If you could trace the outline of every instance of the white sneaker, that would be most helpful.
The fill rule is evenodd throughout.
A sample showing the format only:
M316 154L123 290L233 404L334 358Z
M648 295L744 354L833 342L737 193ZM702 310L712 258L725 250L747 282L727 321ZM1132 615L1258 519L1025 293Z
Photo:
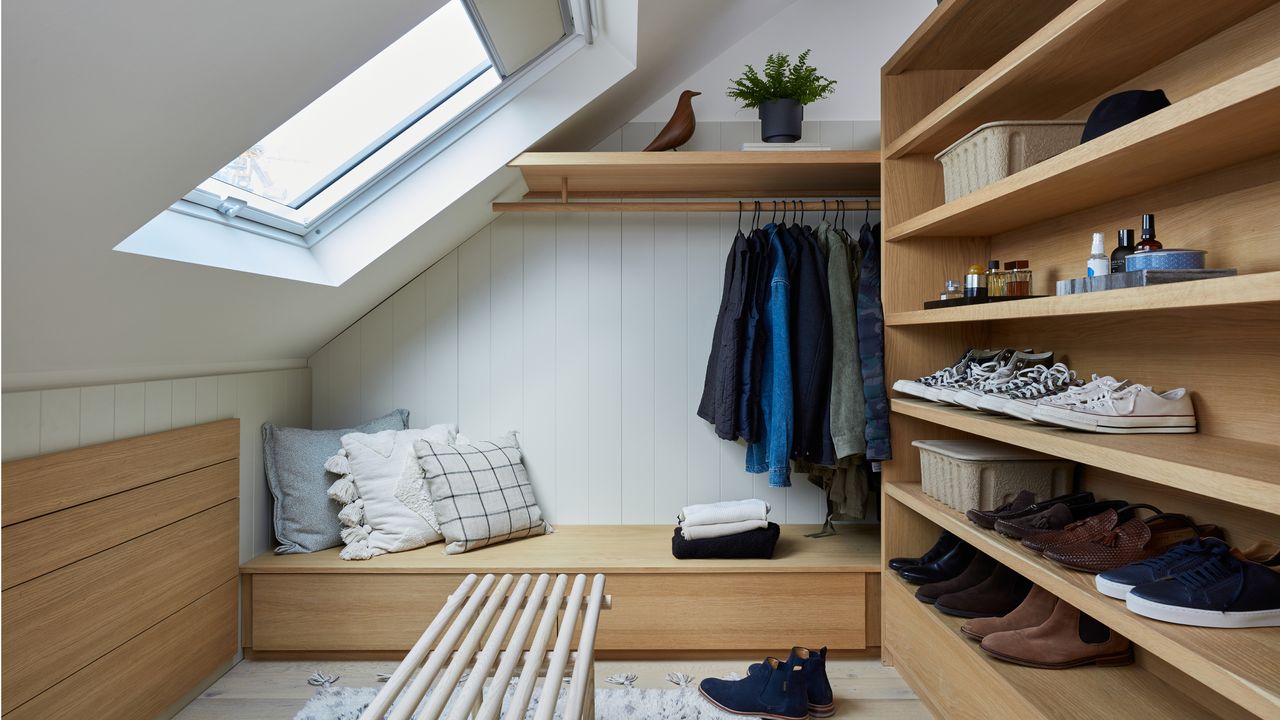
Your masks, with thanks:
M1117 380L1109 375L1100 377L1095 374L1090 382L1083 385L1071 385L1061 392L1034 400L1019 398L1005 404L1003 410L1006 414L1020 419L1050 424L1035 417L1035 411L1041 406L1053 408L1071 408L1078 404L1098 398L1110 390L1122 388L1128 384L1128 380Z
M1127 434L1152 433L1192 433L1196 431L1196 421L1190 395L1183 387L1158 394L1147 386L1135 384L1105 392L1101 397L1067 408L1040 405L1034 413L1035 419L1064 427L1093 432Z
M1030 401L1027 407L1033 408L1037 399L1062 393L1068 388L1074 386L1076 374L1063 363L1056 363L1050 367L1035 365L1021 371L1011 380L995 392L986 395L978 400L976 409L993 414L1004 414L1010 403L1017 401Z
M978 379L975 374L975 381L956 391L952 402L967 408L977 410L979 403L984 396L998 392L1007 385L1022 371L1033 365L1051 365L1053 361L1053 352L1035 353L1019 351L1013 354L1005 365Z

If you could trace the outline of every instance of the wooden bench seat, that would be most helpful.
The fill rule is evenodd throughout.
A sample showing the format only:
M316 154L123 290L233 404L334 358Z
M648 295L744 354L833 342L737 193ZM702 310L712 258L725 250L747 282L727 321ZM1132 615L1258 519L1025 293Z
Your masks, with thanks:
M403 654L463 577L470 573L607 573L614 608L601 619L596 647L603 652L766 650L777 652L792 645L829 646L836 650L857 650L879 645L879 527L842 526L839 536L815 539L803 537L817 527L785 524L773 560L677 560L670 555L672 526L560 526L554 534L497 545L454 556L443 555L441 545L359 561L342 561L336 548L312 554L259 556L241 567L245 648L256 656L319 656L348 657L358 654Z

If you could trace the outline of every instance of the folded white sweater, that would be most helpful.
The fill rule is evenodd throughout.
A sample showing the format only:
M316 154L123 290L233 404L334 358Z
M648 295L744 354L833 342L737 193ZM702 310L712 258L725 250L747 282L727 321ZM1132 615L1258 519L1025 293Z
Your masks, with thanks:
M745 499L687 506L683 508L680 515L682 527L713 525L746 521L765 521L771 507L761 499Z
M761 519L759 520L746 520L735 522L693 526L682 525L681 532L686 541L721 537L767 527L767 520Z

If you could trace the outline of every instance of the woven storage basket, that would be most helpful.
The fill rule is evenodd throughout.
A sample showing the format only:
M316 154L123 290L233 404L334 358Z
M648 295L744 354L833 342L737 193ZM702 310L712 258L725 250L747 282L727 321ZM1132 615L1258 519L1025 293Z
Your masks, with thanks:
M911 443L920 450L922 491L955 510L992 509L1006 503L1022 490L1031 490L1040 500L1068 493L1073 485L1074 462L988 440L918 440Z
M943 165L945 201L952 201L1078 145L1085 123L1065 121L1007 121L983 124L934 157Z

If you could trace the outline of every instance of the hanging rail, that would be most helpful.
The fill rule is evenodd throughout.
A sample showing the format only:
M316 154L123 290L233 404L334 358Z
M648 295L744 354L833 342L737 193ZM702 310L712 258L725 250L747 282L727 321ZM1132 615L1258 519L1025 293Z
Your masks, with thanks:
M752 209L757 201L729 202L566 202L540 202L517 201L513 202L493 202L492 206L493 212L560 212L577 213L600 212L668 212L729 213ZM767 212L786 210L807 212L836 211L837 200L819 201L796 201L774 200L770 201L758 201L761 209ZM865 201L844 199L844 206L847 211L862 210L881 210L880 201Z

